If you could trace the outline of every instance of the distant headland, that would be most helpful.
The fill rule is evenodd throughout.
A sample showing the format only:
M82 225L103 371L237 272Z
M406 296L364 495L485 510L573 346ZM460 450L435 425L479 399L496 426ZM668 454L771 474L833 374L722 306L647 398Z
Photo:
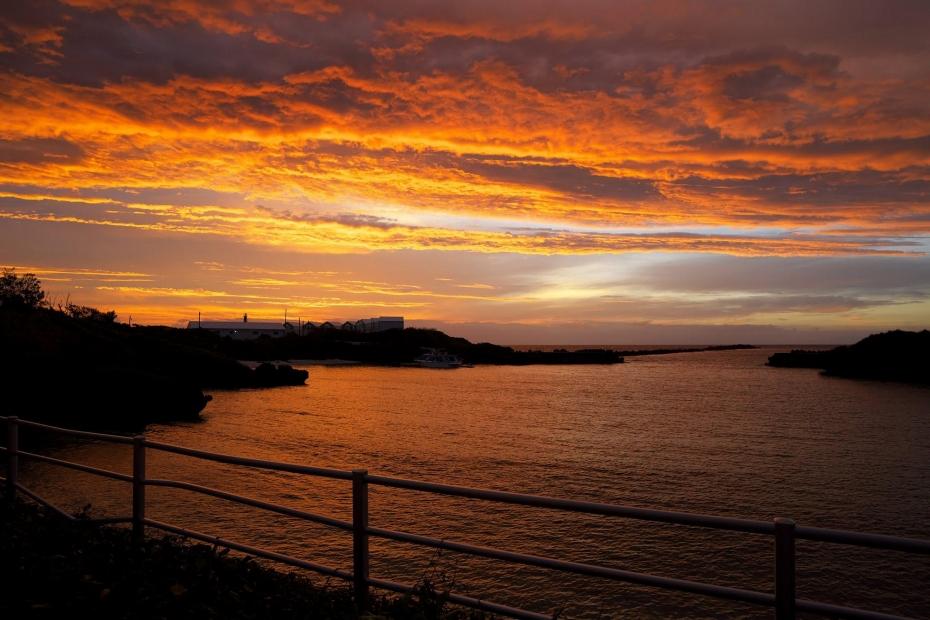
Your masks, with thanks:
M473 343L464 338L450 336L436 329L410 328L405 326L403 317L380 317L342 322L276 322L251 320L244 314L241 321L189 321L186 330L175 330L163 334L190 345L205 348L239 360L338 360L374 365L409 365L427 350L440 350L459 357L467 364L527 365L532 364L615 364L624 362L622 354L603 348L589 348L573 350L524 350L488 343Z
M196 420L210 399L202 390L276 387L305 384L308 372L268 361L295 359L338 359L376 365L402 365L413 362L426 349L440 349L459 356L469 364L622 364L624 357L613 351L598 348L572 351L517 351L512 348L451 337L437 330L389 328L375 332L324 325L304 326L300 334L288 330L279 337L234 338L214 330L117 324L116 313L70 303L54 308L47 303L39 281L31 274L18 275L7 269L0 277L0 386L5 396L6 412L70 426L120 430L141 429L146 423L175 420ZM257 360L263 363L251 368L237 360Z
M790 352L773 354L768 361L769 366L788 368L812 368L821 369L825 375L852 378L903 382L930 386L930 331L925 330L918 332L896 330L869 336L851 346L842 346L827 350L794 350Z

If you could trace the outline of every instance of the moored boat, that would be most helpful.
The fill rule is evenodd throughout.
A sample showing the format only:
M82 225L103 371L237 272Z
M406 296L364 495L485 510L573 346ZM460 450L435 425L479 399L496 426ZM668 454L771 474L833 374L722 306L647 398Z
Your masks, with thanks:
M433 350L416 358L414 361L418 366L428 368L458 368L463 366L463 360L455 355L445 352Z

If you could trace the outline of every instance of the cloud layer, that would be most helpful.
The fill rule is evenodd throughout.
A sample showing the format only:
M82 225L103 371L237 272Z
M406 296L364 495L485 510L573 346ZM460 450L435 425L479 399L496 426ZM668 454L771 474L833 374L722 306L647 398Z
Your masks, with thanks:
M325 253L367 255L410 251L445 252L480 270L481 256L501 253L569 264L576 257L678 254L682 265L703 254L726 255L726 266L753 257L816 259L825 265L844 256L879 262L884 255L924 265L930 230L930 45L924 31L930 12L925 2L785 1L749 6L741 2L466 2L448 3L282 0L150 3L139 0L39 0L0 7L0 227L67 231L74 238L104 238L108 232L182 240L193 248L222 243L300 261ZM801 295L778 311L803 316L906 299L848 295L836 287L819 300ZM484 318L463 299L458 307L421 305L423 317L469 320ZM99 282L98 295L115 303L147 292ZM77 249L63 262L76 269L101 270ZM739 305L742 319L762 314L765 303ZM11 264L38 264L8 249L0 258ZM237 279L211 281L210 291L245 286ZM599 307L588 298L575 311L599 316ZM628 282L626 295L667 295L670 290L633 290ZM384 292L368 291L369 307L387 300ZM914 275L910 292L925 291L926 281ZM514 306L497 288L486 296ZM268 294L268 308L288 296ZM542 302L523 301L528 316ZM64 263L44 260L44 267L54 271ZM713 320L738 319L722 311Z

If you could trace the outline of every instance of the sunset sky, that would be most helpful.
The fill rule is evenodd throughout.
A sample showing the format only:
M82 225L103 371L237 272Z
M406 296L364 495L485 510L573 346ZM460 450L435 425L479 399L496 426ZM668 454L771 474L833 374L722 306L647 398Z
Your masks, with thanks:
M258 318L349 319L386 314L472 338L510 343L845 342L882 329L930 327L930 2L781 1L777 2L585 1L338 2L293 0L162 0L32 0L0 4L0 264L39 274L52 298L117 310L122 321L179 325L192 318Z

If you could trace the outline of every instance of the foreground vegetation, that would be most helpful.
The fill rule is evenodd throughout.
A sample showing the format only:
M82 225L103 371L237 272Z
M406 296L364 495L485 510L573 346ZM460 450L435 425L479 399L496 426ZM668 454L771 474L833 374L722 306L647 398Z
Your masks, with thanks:
M306 371L267 366L251 369L220 353L171 336L170 328L138 328L115 322L116 314L70 303L54 306L46 301L39 280L30 274L18 275L7 269L0 276L0 389L4 395L5 413L80 428L119 430L139 430L150 422L197 419L209 399L202 390L303 384L308 376Z
M206 389L233 389L305 383L307 371L266 367L253 370L220 353L163 336L158 330L73 316L53 309L2 307L0 311L0 388L6 396L7 411L25 417L80 427L133 430L152 422L197 418L209 399L202 391Z
M279 572L248 557L237 557L213 546L186 543L175 537L151 537L139 548L132 547L128 529L96 526L80 522L66 522L59 516L20 501L12 509L4 502L0 509L0 617L23 619L79 618L188 619L240 619L263 618L340 619L357 617L351 591L343 582L312 581L301 575ZM485 614L450 606L430 579L423 579L416 594L408 596L372 596L371 617L417 620L487 618Z
M841 377L904 382L930 386L930 330L915 332L896 330L870 336L852 345L822 351L794 350L789 353L776 353L769 358L768 364L775 367L814 368L823 370L824 374Z

